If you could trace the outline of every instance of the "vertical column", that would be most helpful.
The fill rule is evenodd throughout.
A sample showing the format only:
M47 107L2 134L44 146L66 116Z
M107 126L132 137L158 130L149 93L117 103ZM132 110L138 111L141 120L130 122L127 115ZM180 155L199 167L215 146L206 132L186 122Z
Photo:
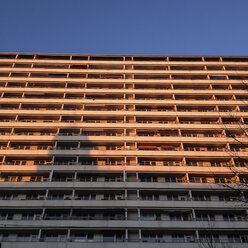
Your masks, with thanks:
M49 181L51 182L52 181L53 173L53 169L52 169L49 174Z
M42 209L41 219L43 220L45 216L45 208Z
M126 188L124 192L125 196L125 200L127 200L128 194L127 195L127 190Z
M38 240L40 240L41 239L42 229L39 229L38 236Z
M196 216L195 211L196 210L192 209L192 214L193 220L196 220Z
M128 165L127 164L127 157L125 155L124 160L124 166ZM124 150L126 150L126 141L124 144ZM123 171L123 179L125 176L125 171Z
M55 160L55 156L52 156L52 165L54 165Z
M80 164L79 163L79 156L76 156L76 165Z
M137 190L137 200L141 199L140 198L140 193L138 188Z
M73 189L72 192L72 200L74 200L75 196L75 189Z
M140 230L139 228L138 233L138 237L140 243L142 239L142 237L141 228Z
M70 235L71 229L68 228L67 237L68 242L70 239Z
M123 170L123 182L126 182L126 176L127 178L126 173L126 172L127 171ZM126 160L125 163L126 165ZM125 156L125 158L126 158L126 157Z
M46 200L48 197L49 191L50 190L46 189L45 198Z
M199 241L200 239L199 235L199 231L197 230L195 230L196 240Z
M140 173L136 172L136 181L139 182L139 174Z
M192 195L192 191L190 189L189 192L189 196L191 201L193 199ZM187 172L187 174L188 174L188 173Z
M185 178L187 183L188 182L189 184L190 179L189 181L189 177L188 173L185 173ZM190 192L191 192L191 191L190 190Z
M125 229L125 242L128 242L128 229Z
M77 176L78 172L76 171L75 171L73 180L76 181L77 180Z

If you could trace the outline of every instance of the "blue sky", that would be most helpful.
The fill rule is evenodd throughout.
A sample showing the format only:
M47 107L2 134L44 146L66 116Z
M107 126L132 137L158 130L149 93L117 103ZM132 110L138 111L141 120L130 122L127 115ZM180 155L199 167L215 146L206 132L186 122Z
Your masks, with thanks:
M0 52L82 53L89 54L132 54L191 55L248 55L248 0L0 0Z

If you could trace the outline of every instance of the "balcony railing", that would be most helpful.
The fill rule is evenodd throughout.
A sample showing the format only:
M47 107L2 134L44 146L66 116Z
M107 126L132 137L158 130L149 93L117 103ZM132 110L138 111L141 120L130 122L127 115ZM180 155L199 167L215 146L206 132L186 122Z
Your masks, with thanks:
M199 162L201 163L185 163L187 164L179 163L161 162L155 163L157 162L150 161L137 163L127 162L129 163L121 162L105 162L89 161L84 162L68 161L69 162L64 161L58 162L58 161L51 163L53 162L46 161L48 162L40 161L33 161L35 162L23 161L10 162L6 161L8 162L0 162L0 165L5 165L14 166L18 165L25 166L40 165L40 166L44 165L44 166L48 165L55 166L162 166L186 166L207 167L235 167L233 166L240 167L244 167L248 166L244 163L236 163L235 165L226 163L211 164L211 163L206 164Z
M183 205L183 202L190 202L194 201L201 202L221 202L219 203L233 202L234 206L238 203L245 203L245 199L237 198L230 199L229 201L227 200L224 201L220 199L219 200L215 199L196 199L195 197L191 198L186 196L180 198L176 198L170 199L169 198L165 199L164 198L160 199L159 196L158 196L151 198L131 196L117 196L113 198L107 198L100 195L94 195L94 197L86 196L88 197L82 196L47 196L47 198L44 194L44 196L35 197L29 198L31 197L19 196L21 197L15 196L16 197L8 196L0 196L0 200L9 201L34 201L38 200L39 201L43 200L54 201L69 201L73 200L80 201L125 201L123 200L131 201L135 201L156 202L181 202ZM197 222L198 221L202 221L204 220L198 218ZM241 221L247 221L246 217L245 219ZM223 221L228 221L223 218ZM210 220L205 220L208 221ZM239 221L241 220L236 220Z
M129 178L124 181L123 179L117 179L108 181L104 180L104 181L99 180L98 182L97 177L95 181L89 180L90 181L83 180L83 181L79 178L71 178L73 177L68 178L64 177L58 178L42 178L42 177L37 179L27 178L17 178L11 179L13 178L2 177L0 180L1 183L9 183L7 182L15 183L19 183L26 182L24 183L35 182L41 183L44 182L86 182L105 183L114 182L118 183L125 182L131 182L152 183L156 184L161 183L159 184L176 183L184 183L189 184L196 183L214 185L230 185L237 186L237 182L233 179L224 178L218 179L220 178L210 178L212 179L204 178L190 178L188 181L184 178L170 178L166 177L159 180L156 178L150 179L152 178L147 178L131 179Z
M237 238L235 239L215 239L211 242L210 239L202 238L198 239L192 238L185 239L181 238L157 238L127 239L120 240L110 239L106 239L102 238L94 239L87 240L86 238L75 237L65 238L59 239L61 238L42 238L44 237L39 238L27 237L29 238L7 237L1 237L0 241L4 243L7 242L14 242L12 243L19 242L24 242L22 243L29 242L45 242L52 243L59 242L63 243L66 242L99 243L165 243L169 244L180 243L197 243L202 244L206 243L207 246L210 242L212 244L216 244L220 243L225 245L225 244L229 245L231 243L235 243L240 244L238 243L246 244L248 243L248 239Z

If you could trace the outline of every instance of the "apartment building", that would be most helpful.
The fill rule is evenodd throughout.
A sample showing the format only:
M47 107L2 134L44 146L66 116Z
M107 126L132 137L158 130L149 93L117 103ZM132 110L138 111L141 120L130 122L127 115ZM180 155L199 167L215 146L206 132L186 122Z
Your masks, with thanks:
M0 205L0 244L1 248L86 247L147 248L248 247L248 186L247 154L248 148L247 126L248 122L248 57L208 56L159 56L48 54L32 54L0 53L0 60Z

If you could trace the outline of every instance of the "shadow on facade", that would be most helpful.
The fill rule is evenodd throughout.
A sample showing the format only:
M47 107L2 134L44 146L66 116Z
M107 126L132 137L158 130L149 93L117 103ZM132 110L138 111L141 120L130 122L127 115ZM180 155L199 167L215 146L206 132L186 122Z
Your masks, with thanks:
M115 182L123 182L123 175L122 168L115 171L109 172L110 166L123 164L123 159L116 157L108 156L112 149L116 149L113 144L106 143L105 138L112 135L108 129L81 129L73 124L59 129L58 133L54 136L56 129L48 126L39 130L28 128L23 129L12 139L16 141L11 144L10 150L14 150L12 155L5 157L6 168L2 170L1 177L2 184L0 193L2 214L5 227L2 234L2 240L11 241L51 241L56 242L75 241L90 242L117 239L121 241L125 239L125 230L116 230L103 224L101 229L102 220L125 220L125 208L119 204L109 205L109 200L125 200L125 189L115 189ZM109 182L109 187L105 189L105 182ZM91 226L89 230L89 223L92 219ZM107 131L106 136L100 136ZM30 131L28 135L25 130ZM88 140L88 136L93 137Z

